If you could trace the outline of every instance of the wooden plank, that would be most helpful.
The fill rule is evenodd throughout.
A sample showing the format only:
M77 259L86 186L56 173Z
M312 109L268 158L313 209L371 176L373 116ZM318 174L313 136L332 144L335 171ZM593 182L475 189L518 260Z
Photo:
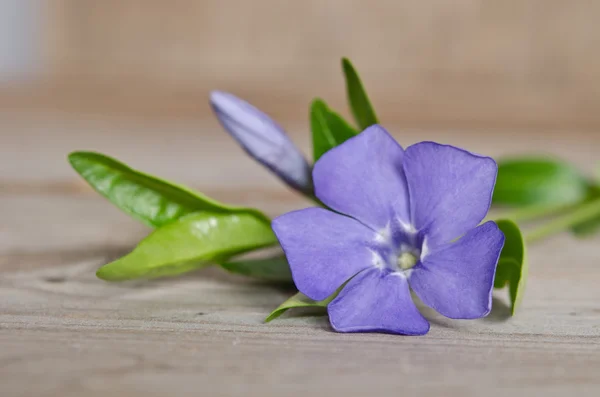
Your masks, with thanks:
M513 0L498 2L466 0L423 2L378 1L375 8L371 3L342 0L290 2L263 0L248 2L216 0L164 2L108 0L93 4L72 0L52 0L50 8L58 11L48 22L48 36L55 38L50 63L58 66L54 76L71 109L150 116L172 112L194 116L208 90L216 88L232 90L258 102L300 106L294 117L305 118L308 103L315 96L324 96L336 109L344 106L343 85L339 65L340 56L350 56L357 63L377 107L385 119L412 125L477 126L500 125L505 127L534 126L538 128L579 126L597 130L599 125L600 93L598 87L600 56L596 50L599 37L596 17L600 11L599 3L586 0ZM46 104L54 107L58 101L50 99Z
M575 242L562 237L532 250L532 272L524 307L516 318L508 319L508 309L499 302L489 318L476 321L450 321L425 310L433 325L430 334L419 339L382 335L342 335L331 332L324 318L288 317L265 326L261 320L288 293L273 287L254 283L210 269L183 278L112 285L94 279L93 270L106 259L99 256L33 271L7 272L0 274L0 389L12 395L68 396L81 395L160 395L193 391L206 395L243 395L257 396L304 395L308 392L362 396L368 391L382 393L408 387L409 393L457 396L517 392L527 395L563 395L569 391L591 396L600 390L600 379L596 374L600 363L600 312L594 243L578 244L579 260L563 266L573 256L568 252ZM33 374L37 382L25 382Z
M0 130L7 131L0 146L0 271L0 396L143 396L182 395L231 396L382 395L457 396L504 396L508 394L535 396L597 396L600 392L600 300L597 238L579 241L565 234L530 248L530 277L523 306L516 317L508 318L506 291L496 292L494 309L488 318L475 321L451 321L422 306L433 327L425 337L404 337L376 334L339 334L332 332L325 317L309 317L290 314L266 325L262 319L293 292L211 268L171 279L110 284L94 278L96 268L126 252L150 230L130 219L78 182L63 156L80 145L112 153L145 170L185 181L224 201L263 208L272 216L308 204L275 183L261 168L246 161L224 133L216 133L209 122L183 121L175 124L37 114L0 116ZM407 144L422 139L442 140L483 153L497 155L535 150L557 153L591 172L600 143L579 133L567 134L397 130L395 135ZM305 151L309 140L300 127L292 127L292 135Z
M10 193L11 188L27 193L28 186L44 186L47 190L57 186L67 190L83 191L79 187L85 186L66 162L67 153L76 150L96 150L115 157L139 169L205 190L224 191L241 188L257 196L293 196L276 178L247 156L224 131L212 114L200 119L192 118L165 119L161 120L125 117L119 118L85 114L68 114L44 111L0 111L0 191ZM418 141L431 140L463 147L472 151L496 157L531 153L557 156L573 162L586 171L592 172L599 162L597 154L600 150L600 133L570 129L553 130L499 129L488 128L478 129L431 129L403 128L401 124L384 121L383 124L405 147ZM307 158L312 154L308 119L302 123L284 118L279 120ZM260 193L265 189L271 190L268 195Z

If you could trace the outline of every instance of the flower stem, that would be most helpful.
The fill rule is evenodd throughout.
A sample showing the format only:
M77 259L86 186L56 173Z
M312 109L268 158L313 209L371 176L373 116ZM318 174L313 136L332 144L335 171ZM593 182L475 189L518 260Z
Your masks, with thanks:
M565 214L561 215L526 234L524 239L529 243L534 242L554 234L558 233L592 218L596 217L600 217L600 199L599 199L581 204L571 211Z
M574 204L535 205L515 210L504 215L502 218L509 219L515 222L526 222L538 219L543 217L560 214L572 209L574 209L581 205L581 202Z

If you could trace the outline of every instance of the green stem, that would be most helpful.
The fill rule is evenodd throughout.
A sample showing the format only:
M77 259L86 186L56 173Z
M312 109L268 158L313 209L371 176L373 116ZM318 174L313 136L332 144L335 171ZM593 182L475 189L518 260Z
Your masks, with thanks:
M526 234L524 239L529 243L537 241L545 237L558 233L592 218L600 216L600 198L580 205L573 210L563 215L561 215Z
M556 215L576 208L581 205L581 201L575 204L543 205L535 205L515 210L504 215L502 218L511 220L518 223L521 222L525 222L548 216Z

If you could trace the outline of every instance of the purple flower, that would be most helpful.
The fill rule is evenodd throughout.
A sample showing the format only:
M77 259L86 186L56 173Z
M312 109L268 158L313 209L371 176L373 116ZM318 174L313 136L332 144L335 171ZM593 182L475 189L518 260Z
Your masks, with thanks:
M429 324L416 307L411 297L410 288L426 304L445 316L456 319L471 319L486 316L491 308L491 296L496 265L504 243L504 236L493 221L478 226L489 209L498 167L493 159L475 155L455 147L423 141L404 150L382 127L375 125L325 154L315 165L313 175L316 196L335 212L320 208L308 208L283 215L273 220L273 228L287 256L297 289L312 299L322 300L330 296L347 281L340 293L327 307L332 327L339 332L376 331L419 336L428 332Z
M211 105L217 117L222 125L243 148L248 154L271 170L293 188L307 194L312 194L311 168L302 154L294 145L281 127L268 116L250 104L231 94L219 91L213 91L210 95Z

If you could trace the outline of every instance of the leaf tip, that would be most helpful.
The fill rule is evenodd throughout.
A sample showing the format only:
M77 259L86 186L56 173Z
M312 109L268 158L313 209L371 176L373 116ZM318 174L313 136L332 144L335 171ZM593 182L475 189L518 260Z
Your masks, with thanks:
M511 317L514 317L516 314L517 309L517 305L513 304L512 303L510 313Z
M270 322L277 317L272 313L268 315L264 320L264 322L265 324Z
M264 319L264 323L268 323L277 318L281 316L286 310L287 309L283 309L277 308L272 312Z
M310 108L313 109L326 106L324 100L319 97L316 97L311 101Z
M342 57L341 60L342 67L344 71L346 73L353 70L354 69L353 65L348 57Z
M67 156L67 158L69 162L72 166L75 166L75 162L81 157L81 151L72 151L74 152L70 152Z
M121 273L114 271L114 266L111 266L116 262L111 262L99 268L96 272L96 277L102 280L111 282L118 281L122 281L128 279L125 277L123 277Z
M105 266L101 266L96 272L96 277L102 280L106 281L110 281L110 279L109 272L106 271Z
M89 151L73 151L73 152L68 153L67 158L69 162L74 169L79 172L78 168L81 164L86 162L86 158L88 160L92 157L96 155L97 157L98 153L93 152Z

